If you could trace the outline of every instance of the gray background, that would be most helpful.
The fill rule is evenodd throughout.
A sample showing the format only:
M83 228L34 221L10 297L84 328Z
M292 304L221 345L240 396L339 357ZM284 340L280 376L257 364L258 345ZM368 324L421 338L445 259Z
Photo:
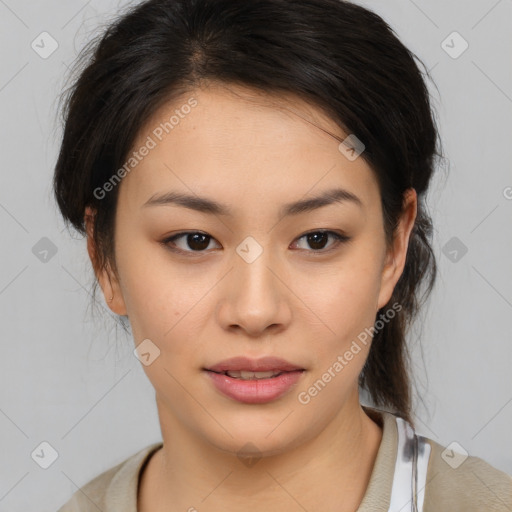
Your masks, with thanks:
M84 241L77 235L69 237L51 196L51 180L61 134L56 115L58 93L62 90L67 69L87 40L127 2L99 0L40 1L0 0L0 89L2 158L0 176L1 269L0 274L1 347L0 426L0 512L55 511L77 488L145 446L161 439L153 390L133 352L133 340L116 327L111 314L100 303L95 321L89 307L92 274ZM440 266L439 280L429 303L410 336L420 399L416 398L418 431L446 446L455 441L468 451L512 475L511 427L512 423L512 342L510 321L512 310L512 131L511 0L449 1L433 0L368 0L360 3L378 12L394 29L402 40L431 70L440 94L430 84L449 166L439 171L428 198L435 225L434 249ZM30 45L44 31L48 31L60 46L45 60ZM30 456L46 440L58 453L58 459L44 470ZM46 236L57 250L43 261L32 250ZM444 51L460 52L462 40L448 36L456 30L470 45L457 59Z

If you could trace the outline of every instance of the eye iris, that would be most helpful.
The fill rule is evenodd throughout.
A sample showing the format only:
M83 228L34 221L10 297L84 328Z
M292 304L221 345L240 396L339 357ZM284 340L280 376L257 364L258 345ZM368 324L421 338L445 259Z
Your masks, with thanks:
M308 242L312 248L317 249L321 249L325 246L325 242L326 242L328 238L328 234L326 233L316 232L318 233L312 233L308 235L307 234L308 240ZM320 237L321 241L319 243L318 238ZM319 247L318 248L318 243L321 246Z
M199 233L195 233L187 235L187 243L190 248L196 250L201 250L207 248L209 243L209 239L208 235L206 235Z

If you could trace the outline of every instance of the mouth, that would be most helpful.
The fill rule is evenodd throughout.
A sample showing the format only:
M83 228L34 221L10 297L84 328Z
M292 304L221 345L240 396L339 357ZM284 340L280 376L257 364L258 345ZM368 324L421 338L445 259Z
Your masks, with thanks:
M230 371L216 372L212 370L205 370L207 371L211 371L216 374L229 376L229 377L242 380L257 380L274 378L279 376L286 372L278 370L275 371L257 372L245 370L238 370Z
M252 359L245 357L235 357L220 362L212 366L202 369L204 370L219 374L223 374L233 378L244 380L264 379L276 377L283 373L288 372L304 371L306 369L280 358L272 357L265 357L257 359Z
M250 404L261 404L275 400L289 392L299 381L306 369L279 358L269 357L258 359L251 359L244 357L238 357L223 361L212 366L203 369L216 389L226 396L239 402Z

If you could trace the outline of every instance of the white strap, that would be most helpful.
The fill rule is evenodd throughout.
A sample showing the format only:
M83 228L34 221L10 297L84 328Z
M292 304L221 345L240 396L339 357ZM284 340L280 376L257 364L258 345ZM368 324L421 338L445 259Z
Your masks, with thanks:
M431 449L430 445L423 436L416 435L411 425L402 418L395 416L398 433L398 439L397 454L391 496L389 512L422 512L428 465Z

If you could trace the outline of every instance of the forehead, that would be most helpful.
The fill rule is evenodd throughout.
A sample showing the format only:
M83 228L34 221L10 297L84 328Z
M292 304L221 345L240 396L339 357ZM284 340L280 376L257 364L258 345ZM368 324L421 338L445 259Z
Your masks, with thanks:
M122 179L120 197L138 209L150 197L156 193L176 190L225 199L229 203L245 201L258 196L262 205L267 201L284 203L313 192L341 186L358 195L364 201L373 201L378 190L373 172L361 157L351 162L339 149L340 142L348 135L320 109L294 96L271 95L240 86L216 84L189 92L163 105L141 129L129 154L139 151L138 164Z

